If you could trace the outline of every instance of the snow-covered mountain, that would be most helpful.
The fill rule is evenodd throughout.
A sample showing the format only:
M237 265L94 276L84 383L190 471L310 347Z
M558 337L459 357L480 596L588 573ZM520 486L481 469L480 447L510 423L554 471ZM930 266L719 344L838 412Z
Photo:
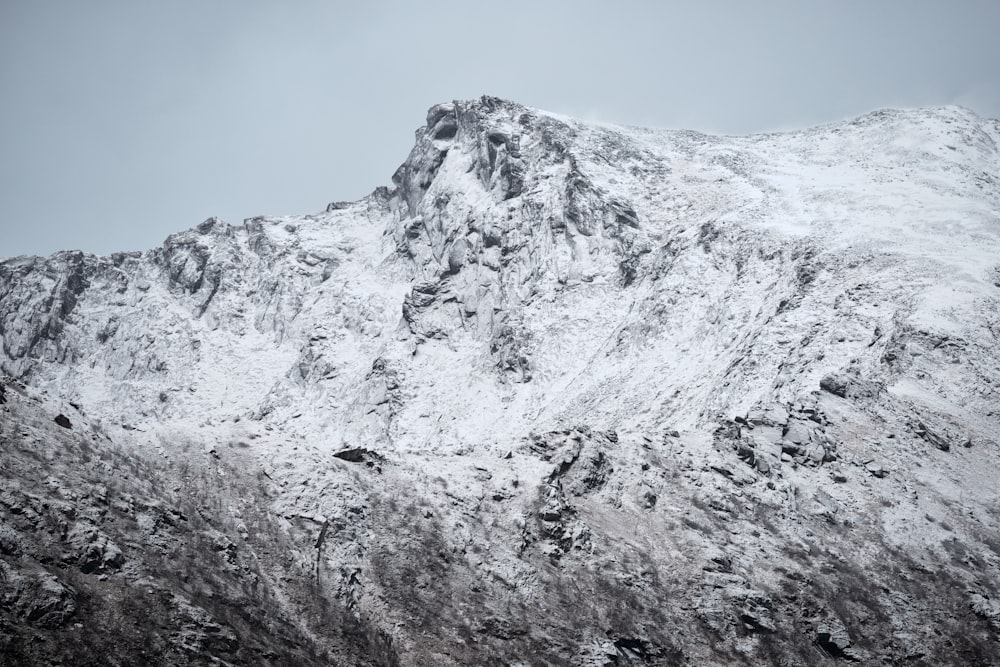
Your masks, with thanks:
M148 637L191 661L284 664L290 653L263 658L242 636L262 630L209 609L149 565L216 530L248 561L240 576L268 582L262 598L307 643L316 664L816 664L843 659L869 664L999 664L1000 623L1000 124L957 107L873 113L854 120L791 133L728 137L587 123L488 97L432 107L391 187L313 215L247 219L241 227L211 219L147 252L98 257L70 252L0 262L0 369L10 377L2 438L11 453L66 437L45 410L87 420L92 446L141 459L161 505L210 498L216 523L174 522L171 544L135 545L128 568L67 574L79 561L58 560L70 532L35 545L19 506L80 484L79 471L55 454L1 468L12 490L0 498L0 534L23 546L0 549L4 572L41 572L77 596L100 598L95 576L180 601L149 623ZM56 654L28 648L33 632L56 644L85 611L38 631L21 595L7 593L0 640L25 660ZM184 644L168 630L194 606L234 641ZM112 542L129 540L128 512L116 524L98 512L87 523ZM351 634L331 631L321 618L331 609L357 626Z

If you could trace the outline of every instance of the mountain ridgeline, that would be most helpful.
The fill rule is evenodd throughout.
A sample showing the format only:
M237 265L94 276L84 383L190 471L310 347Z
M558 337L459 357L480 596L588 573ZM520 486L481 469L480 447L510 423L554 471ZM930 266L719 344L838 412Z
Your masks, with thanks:
M857 119L795 132L734 137L588 123L486 97L432 107L392 185L311 215L255 217L236 227L212 218L148 251L98 257L78 252L0 260L0 654L17 664L614 665L1000 665L1000 124L958 107L875 112Z

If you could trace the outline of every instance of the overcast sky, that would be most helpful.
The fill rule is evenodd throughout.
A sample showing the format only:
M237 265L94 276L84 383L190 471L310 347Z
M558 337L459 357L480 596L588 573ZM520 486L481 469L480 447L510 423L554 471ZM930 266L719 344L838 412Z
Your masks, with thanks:
M384 183L405 158L429 105L492 94L563 114L618 123L730 133L790 129L854 116L877 108L962 104L985 116L1000 117L1000 1L841 0L735 1L497 2L381 2L201 0L159 2L52 0L0 0L0 256L78 249L101 253L149 248L213 215L233 224L253 215L307 213L323 209L329 201L357 199Z

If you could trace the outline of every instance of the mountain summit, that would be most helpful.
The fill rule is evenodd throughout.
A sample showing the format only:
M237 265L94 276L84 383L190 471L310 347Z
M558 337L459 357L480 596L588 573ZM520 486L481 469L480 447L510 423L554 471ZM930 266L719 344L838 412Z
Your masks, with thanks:
M432 106L392 184L357 202L337 202L313 215L252 218L235 227L212 218L146 252L97 257L73 252L0 261L1 403L0 580L0 652L30 665L60 659L77 664L209 664L531 665L1000 664L1000 198L1000 124L957 107L875 112L857 119L795 132L734 137L585 123L492 97ZM145 611L134 633L108 634L125 602Z

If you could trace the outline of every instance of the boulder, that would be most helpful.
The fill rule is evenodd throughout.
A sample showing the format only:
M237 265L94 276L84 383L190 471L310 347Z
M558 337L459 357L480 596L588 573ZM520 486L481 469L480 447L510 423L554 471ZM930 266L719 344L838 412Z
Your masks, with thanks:
M865 463L865 469L872 475L877 478L883 478L888 475L888 471L879 464L872 460Z
M781 442L783 428L779 425L765 425L757 425L754 430L755 437L773 443Z
M811 442L811 434L814 428L803 421L794 419L789 421L784 433L784 439L789 442L801 445Z
M924 440L938 449L946 452L950 450L951 446L949 440L939 433L927 427L923 422L917 424L915 433Z
M821 465L827 457L827 452L823 447L817 444L813 444L806 448L805 453L806 462L808 465L817 466Z
M385 463L385 458L376 452L363 447L356 447L343 450L333 453L333 456L342 460L353 463L362 463L369 467L380 469L380 464Z
M846 658L852 643L847 631L841 623L835 622L833 623L821 623L817 628L816 632L815 645L828 655L835 658Z
M463 238L459 238L452 246L449 252L447 260L448 266L447 273L454 274L459 272L466 261L466 256L469 249L469 243Z
M758 457L755 462L755 466L758 471L759 472L766 475L771 472L771 465L765 457Z
M742 622L745 630L752 633L757 632L773 633L776 629L776 625L769 609L761 605L755 604L753 600L748 600L746 604L740 609L739 614L740 621Z
M847 396L848 386L848 381L842 377L831 375L821 378L819 385L821 389L837 396L844 398Z

